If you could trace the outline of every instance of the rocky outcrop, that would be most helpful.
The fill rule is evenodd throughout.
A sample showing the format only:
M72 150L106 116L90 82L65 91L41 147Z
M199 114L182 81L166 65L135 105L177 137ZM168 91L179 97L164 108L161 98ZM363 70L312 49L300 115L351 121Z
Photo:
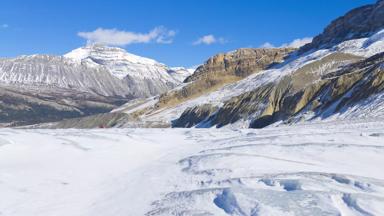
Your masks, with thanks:
M313 39L312 43L306 45L301 48L299 52L304 52L315 49L322 48L329 48L336 44L346 40L355 39L365 37L367 37L384 28L384 0L379 0L376 4L364 6L353 10L349 12L345 15L333 21L330 25L325 28L324 32L317 36Z
M204 65L198 67L194 74L188 77L184 82L186 83L199 80L206 80L208 79L213 80L217 79L221 76L234 76L243 78L272 66L274 64L282 62L287 55L295 49L289 48L281 48L257 49L245 48L243 49L239 49L235 51L214 56L207 60Z
M289 48L274 48L270 49L241 49L224 54L219 54L207 60L205 64L197 68L193 75L184 80L188 84L180 89L168 92L160 96L158 107L172 106L185 101L216 90L224 85L238 81L250 75L261 71L281 62L295 49Z

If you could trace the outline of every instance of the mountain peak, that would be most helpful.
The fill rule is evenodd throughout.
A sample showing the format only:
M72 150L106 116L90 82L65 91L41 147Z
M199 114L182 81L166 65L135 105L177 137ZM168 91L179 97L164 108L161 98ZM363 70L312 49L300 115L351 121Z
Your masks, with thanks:
M384 28L384 0L380 0L375 4L367 5L352 10L335 20L329 25L325 29L321 34L315 37L311 43L304 46L300 49L301 52L305 52L314 49L325 48L329 48L341 42L348 40L361 38L368 37L376 33Z
M64 57L72 59L76 61L82 62L82 61L87 59L91 59L97 63L101 63L108 59L111 60L115 60L128 62L136 64L157 65L162 64L152 59L143 57L129 53L124 49L117 47L112 47L100 44L91 44L83 47L78 48L64 55Z

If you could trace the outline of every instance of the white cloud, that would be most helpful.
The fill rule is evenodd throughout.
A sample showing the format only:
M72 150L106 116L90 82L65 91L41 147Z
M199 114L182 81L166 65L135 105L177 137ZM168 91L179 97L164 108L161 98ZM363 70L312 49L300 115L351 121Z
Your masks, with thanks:
M140 43L147 43L152 42L165 44L169 44L173 42L173 39L176 34L175 30L169 30L162 26L159 26L147 33L140 33L125 31L114 29L108 29L98 28L91 32L79 32L77 35L87 40L88 43L100 43L110 45L123 46L131 44Z
M296 39L289 43L285 43L278 47L281 47L279 48L286 47L299 48L307 44L312 42L313 38L309 37L305 37L305 38ZM266 42L259 47L262 48L275 48L276 46L269 42Z
M4 29L9 27L9 25L7 24L1 24L0 27Z
M227 42L224 38L221 37L217 38L213 35L211 33L210 35L206 35L198 39L194 42L193 41L193 45L200 45L202 44L209 45L217 43L223 44Z
M286 47L299 48L307 44L312 42L313 38L311 37L304 37L306 38L296 39L292 41L293 42L283 44L281 47Z
M276 47L272 44L268 42L267 42L263 44L259 47L262 48L272 48Z

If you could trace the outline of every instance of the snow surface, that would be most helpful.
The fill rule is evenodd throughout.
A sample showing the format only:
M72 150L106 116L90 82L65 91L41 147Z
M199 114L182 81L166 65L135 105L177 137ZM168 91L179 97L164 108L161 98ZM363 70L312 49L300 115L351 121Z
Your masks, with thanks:
M324 215L384 215L384 173L381 168L384 163L384 120L377 119L370 121L356 121L308 123L291 126L271 127L259 130L199 129L140 129L42 130L0 129L0 215L13 216L25 216L30 215L49 216L148 215Z

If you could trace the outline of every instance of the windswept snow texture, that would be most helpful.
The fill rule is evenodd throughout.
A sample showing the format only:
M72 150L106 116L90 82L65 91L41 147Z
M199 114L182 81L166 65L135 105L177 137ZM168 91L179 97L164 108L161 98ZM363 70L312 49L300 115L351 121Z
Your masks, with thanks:
M384 121L377 119L373 121L351 121L304 124L287 127L271 127L260 130L198 129L123 129L67 130L26 130L4 129L0 130L0 215L13 216L37 215L42 216L59 216L152 215L250 215L285 215L384 215L384 173L382 167L384 163Z

